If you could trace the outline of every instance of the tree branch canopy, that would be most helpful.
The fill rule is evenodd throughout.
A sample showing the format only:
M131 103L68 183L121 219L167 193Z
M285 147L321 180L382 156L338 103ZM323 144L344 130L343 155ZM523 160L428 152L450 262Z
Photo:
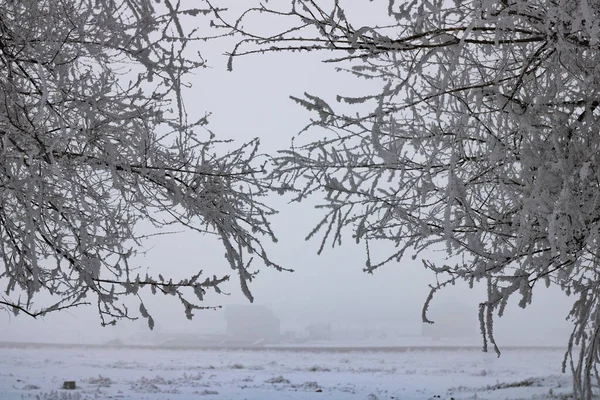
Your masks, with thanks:
M368 6L370 18L381 8L381 24L364 23L351 6L336 0L329 2L295 0L283 5L259 6L229 21L216 11L214 25L241 38L230 54L230 68L237 57L268 52L323 51L338 71L371 81L376 90L361 93L351 87L331 101L325 93L291 97L315 116L306 130L322 136L306 138L306 131L275 159L273 177L294 187L298 202L315 193L324 194L323 217L308 238L321 234L321 251L326 244L339 245L346 234L367 245L366 272L372 272L384 264L404 260L408 252L423 259L424 266L436 272L439 280L425 303L423 318L428 323L426 311L434 292L457 280L486 283L487 297L480 305L480 320L485 350L490 342L498 352L493 333L494 316L501 316L510 298L518 297L521 308L530 304L536 284L556 285L575 298L570 317L574 327L563 367L569 360L575 379L575 398L591 399L593 378L600 355L600 301L597 294L600 283L600 115L597 109L600 99L600 1L547 0L451 1L439 0L389 1L387 10L375 3ZM368 243L382 240L395 244L397 251L374 260ZM449 263L440 266L428 260L427 251L445 244ZM251 23L260 19L261 26L286 26L282 31L265 34Z
M263 179L264 161L258 151L258 139L237 147L217 138L207 129L205 116L189 121L182 93L187 75L204 68L204 60L191 49L199 37L195 31L185 31L181 18L200 18L209 10L184 8L167 0L79 1L66 0L52 1L5 1L0 9L0 279L5 283L0 306L14 313L21 311L32 316L96 302L103 324L114 324L118 318L134 318L123 301L125 297L139 298L140 312L152 327L153 321L139 294L144 287L180 298L189 319L209 289L220 293L219 287L230 275L202 277L202 266L196 266L197 274L178 282L168 278L139 275L130 263L142 243L142 235L135 232L140 221L150 221L156 229L176 223L204 234L216 235L223 244L227 262L239 279L247 298L253 300L247 284L255 274L247 269L253 256L268 266L283 269L269 260L260 238L276 240L267 218L275 211L261 202L270 185ZM51 297L51 303L36 302L42 292Z

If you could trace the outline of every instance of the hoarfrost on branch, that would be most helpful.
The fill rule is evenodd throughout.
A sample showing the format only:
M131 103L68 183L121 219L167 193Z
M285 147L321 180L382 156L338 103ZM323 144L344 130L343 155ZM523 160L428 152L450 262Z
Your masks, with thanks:
M177 225L218 237L224 246L228 264L239 279L245 295L253 300L247 284L256 273L248 269L253 256L269 266L282 269L268 259L260 239L275 239L267 218L275 211L261 202L269 187L263 177L264 161L258 151L258 139L238 146L218 139L208 129L206 115L189 120L182 94L188 74L202 70L205 61L192 49L201 38L197 32L184 29L183 19L202 18L209 9L184 9L180 2L140 0L73 1L25 0L3 2L0 13L0 256L2 260L0 307L15 313L23 312L33 316L95 302L103 324L114 324L119 318L135 318L126 305L125 297L139 298L139 311L152 328L153 320L141 297L142 288L179 297L189 319L209 289L220 293L220 286L229 276L203 276L201 259L194 275L181 281L141 274L131 261L145 238L135 229L140 221L149 221L158 229ZM207 6L199 1L194 6Z
M600 2L587 0L526 1L520 0L463 1L423 0L404 2L390 0L379 25L361 23L360 15L351 16L352 6L336 0L330 2L295 0L283 5L261 5L230 21L215 11L215 25L241 38L229 56L231 68L239 56L270 52L305 51L326 53L336 69L373 82L381 88L370 93L353 93L352 86L334 99L326 100L330 93L292 97L316 117L289 149L276 158L273 176L294 187L297 201L316 192L324 193L323 218L310 236L322 234L322 246L339 244L347 231L367 248L366 272L372 272L384 264L402 260L408 252L423 257L423 265L439 274L425 305L422 318L427 321L427 307L435 291L458 280L486 283L488 296L480 305L480 322L486 350L489 343L498 351L493 334L494 315L502 315L509 298L518 297L521 308L531 303L535 286L556 284L575 299L569 318L575 324L564 363L573 369L575 397L589 399L600 353L600 137L600 109ZM376 259L369 251L369 244L379 239L394 243L398 251ZM450 262L438 266L426 259L426 250L445 244ZM251 23L262 18L262 26L285 26L285 30L259 35ZM382 4L369 3L369 17Z

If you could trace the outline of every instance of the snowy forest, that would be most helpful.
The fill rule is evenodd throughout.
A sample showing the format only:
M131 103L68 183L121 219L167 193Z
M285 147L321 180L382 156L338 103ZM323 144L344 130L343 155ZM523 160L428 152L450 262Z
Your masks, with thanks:
M373 1L357 6L351 2L298 0L236 4L229 1L113 0L0 0L0 289L0 309L24 319L84 307L97 314L103 326L143 317L151 330L156 323L144 300L153 295L175 296L188 319L212 306L203 304L206 295L223 294L223 284L236 279L245 298L253 302L252 281L261 279L260 270L292 271L269 254L281 233L273 228L272 220L279 210L271 198L282 196L290 203L315 204L316 223L305 237L318 243L319 254L331 247L359 246L364 251L364 272L371 275L409 260L436 274L422 308L422 322L431 323L427 308L436 295L459 282L486 289L477 305L483 350L501 354L502 345L495 340L494 324L512 300L524 309L534 302L539 287L559 287L573 305L567 317L572 328L561 368L573 375L573 397L591 400L600 383L600 177L600 0L453 0ZM323 84L319 92L289 95L299 113L308 116L301 132L267 132L243 143L211 129L210 109L199 111L189 100L191 76L201 77L207 68L237 69L248 58L274 62L291 54L320 62L353 82L343 93L333 93ZM152 274L132 260L146 250L146 242L182 230L217 238L225 255L215 275L197 267L194 274L181 279L168 268ZM229 44L221 50L227 63L217 66L203 57L203 47L215 42ZM289 146L271 152L268 141L284 134ZM442 251L445 262L430 255Z

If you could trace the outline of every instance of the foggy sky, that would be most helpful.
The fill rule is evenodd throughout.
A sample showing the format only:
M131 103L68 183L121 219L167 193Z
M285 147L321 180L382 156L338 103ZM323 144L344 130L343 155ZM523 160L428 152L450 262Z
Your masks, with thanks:
M414 261L408 256L402 264L391 263L370 276L361 271L365 264L364 244L356 245L348 235L342 248L326 250L323 255L317 256L318 238L307 242L303 239L319 220L319 214L311 208L320 199L316 198L304 204L287 204L290 198L273 195L269 203L281 211L272 221L280 243L268 246L272 259L286 268L295 269L294 273L278 272L264 267L250 287L258 304L267 305L281 320L283 329L298 329L312 322L333 321L339 324L363 324L384 329L399 329L403 326L420 326L422 305L428 293L428 284L434 282L434 276L422 268L420 258ZM291 138L309 122L310 114L289 99L289 95L300 96L306 92L334 99L336 94L349 94L359 92L358 86L378 89L380 84L356 79L334 71L332 65L320 64L318 54L282 54L254 56L236 60L233 72L226 72L224 52L230 49L230 41L201 43L200 50L212 68L198 71L193 78L193 88L186 92L187 110L190 115L212 112L209 128L220 138L231 138L241 142L260 136L263 153L289 148ZM132 322L122 321L114 328L101 328L96 308L91 306L33 320L23 314L16 318L7 314L0 315L0 341L75 342L97 343L125 334L146 330L145 321ZM148 244L149 252L136 260L139 265L161 273L165 276L186 277L202 268L207 274L231 273L222 248L215 239L188 232L151 240ZM534 291L533 306L523 311L513 304L495 326L499 344L515 343L526 339L534 343L540 338L557 334L562 338L568 326L564 320L570 307L568 299L558 289ZM144 299L157 324L157 330L175 332L215 332L223 328L222 312L214 311L197 312L193 321L187 321L180 303L173 297L151 296L149 292L144 294ZM463 304L473 311L473 330L477 334L476 310L479 302L485 300L483 286L471 290L463 283L439 294L432 304L432 315L440 304L450 302ZM233 275L231 281L221 288L231 296L207 295L206 306L247 303L240 290L238 281ZM445 254L429 252L421 255L441 262Z

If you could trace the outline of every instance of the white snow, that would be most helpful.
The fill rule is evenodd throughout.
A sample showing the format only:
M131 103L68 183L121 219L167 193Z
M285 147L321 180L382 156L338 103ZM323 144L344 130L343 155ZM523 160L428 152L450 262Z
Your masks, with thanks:
M558 348L537 348L505 349L500 358L476 348L451 349L437 348L320 348L295 350L283 348L231 349L161 349L157 348L11 345L3 344L0 348L0 400L28 399L55 400L117 399L179 400L198 399L265 399L363 399L367 400L398 399L509 399L558 398L571 390L571 376L560 372L563 350ZM76 380L77 390L62 390L62 382Z

